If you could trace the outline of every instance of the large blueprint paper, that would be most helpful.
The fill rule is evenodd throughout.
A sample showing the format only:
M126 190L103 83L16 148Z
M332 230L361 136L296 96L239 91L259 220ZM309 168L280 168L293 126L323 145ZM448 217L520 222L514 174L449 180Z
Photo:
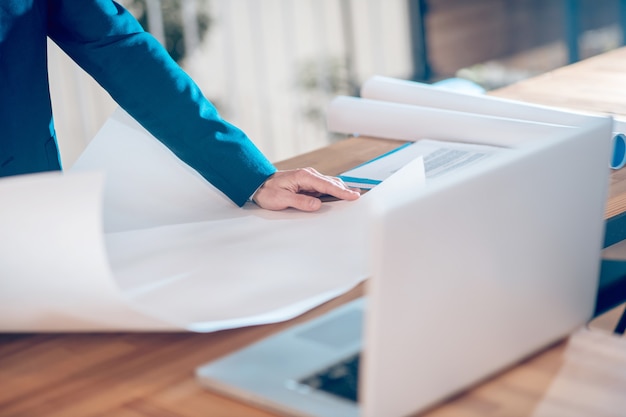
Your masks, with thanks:
M263 210L252 204L239 208L171 153L122 111L117 111L72 168L76 171L96 169L107 173L104 203L104 222L106 246L116 281L132 305L151 316L185 328L204 331L270 322L292 317L344 292L367 277L365 212L362 201L326 203L318 213L303 213L293 210L274 212Z
M70 171L64 174L42 174L0 180L3 215L0 220L0 309L0 331L118 331L189 330L206 332L289 319L345 292L369 276L366 256L368 200L384 196L385 186L354 202L339 201L325 204L318 213L304 213L293 210L270 212L251 204L239 208L175 157L125 113L118 111L107 122ZM424 181L422 166L415 178L416 186Z

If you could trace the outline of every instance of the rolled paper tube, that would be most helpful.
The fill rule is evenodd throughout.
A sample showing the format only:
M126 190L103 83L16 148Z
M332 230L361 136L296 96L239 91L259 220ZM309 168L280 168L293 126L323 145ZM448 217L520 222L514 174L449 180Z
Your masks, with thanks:
M618 133L613 136L612 143L612 154L610 164L610 168L615 169L619 169L623 167L626 163L626 137L623 133Z

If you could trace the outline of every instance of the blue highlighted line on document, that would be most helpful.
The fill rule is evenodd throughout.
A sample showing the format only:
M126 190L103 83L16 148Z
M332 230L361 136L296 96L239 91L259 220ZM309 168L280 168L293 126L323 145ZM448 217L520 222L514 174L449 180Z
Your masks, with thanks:
M382 182L381 180L377 180L365 178L361 178L348 176L338 175L340 176L336 176L343 181L347 186L355 188L359 188L363 190L368 190L373 188Z

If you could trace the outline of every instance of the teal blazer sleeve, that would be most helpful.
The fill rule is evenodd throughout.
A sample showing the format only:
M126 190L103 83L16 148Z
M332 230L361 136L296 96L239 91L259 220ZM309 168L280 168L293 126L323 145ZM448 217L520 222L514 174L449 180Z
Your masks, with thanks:
M203 95L199 88L181 68L173 61L165 49L149 33L145 32L132 15L112 0L48 0L48 36L101 85L107 90L114 100L171 150L178 157L197 171L238 205L243 205L252 194L276 169L241 130L221 118L216 109Z

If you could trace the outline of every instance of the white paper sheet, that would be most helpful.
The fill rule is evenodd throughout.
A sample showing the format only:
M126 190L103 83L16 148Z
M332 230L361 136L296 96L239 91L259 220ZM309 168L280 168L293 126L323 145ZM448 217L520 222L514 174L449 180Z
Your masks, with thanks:
M194 330L204 332L289 319L341 294L368 277L367 222L368 204L375 198L390 198L390 193L402 192L393 188L393 182L353 202L338 201L324 204L320 212L308 213L291 210L277 212L265 211L252 204L239 208L192 170L183 164L125 113L118 110L108 121L68 173L12 177L0 180L0 197L3 202L0 241L0 331ZM416 187L424 181L422 164L415 177Z
M139 330L189 329L204 331L282 320L295 316L347 290L367 276L363 203L367 201L326 203L320 213L308 214L290 210L275 213L261 210L253 205L240 209L178 160L122 112L117 112L93 140L70 173L37 175L7 178L0 181L0 193L3 202L0 245L1 307L0 331ZM102 202L103 175L108 175L106 191ZM104 234L102 228L102 210L108 232Z
M302 313L346 291L367 277L365 199L352 204L345 202L326 203L319 213L309 215L294 211L270 212L251 206L242 210L234 206L232 210L243 214L225 219L140 229L103 235L101 227L102 174L90 172L65 174L41 174L0 180L0 194L3 200L0 247L0 331L194 330L203 332L284 320Z

